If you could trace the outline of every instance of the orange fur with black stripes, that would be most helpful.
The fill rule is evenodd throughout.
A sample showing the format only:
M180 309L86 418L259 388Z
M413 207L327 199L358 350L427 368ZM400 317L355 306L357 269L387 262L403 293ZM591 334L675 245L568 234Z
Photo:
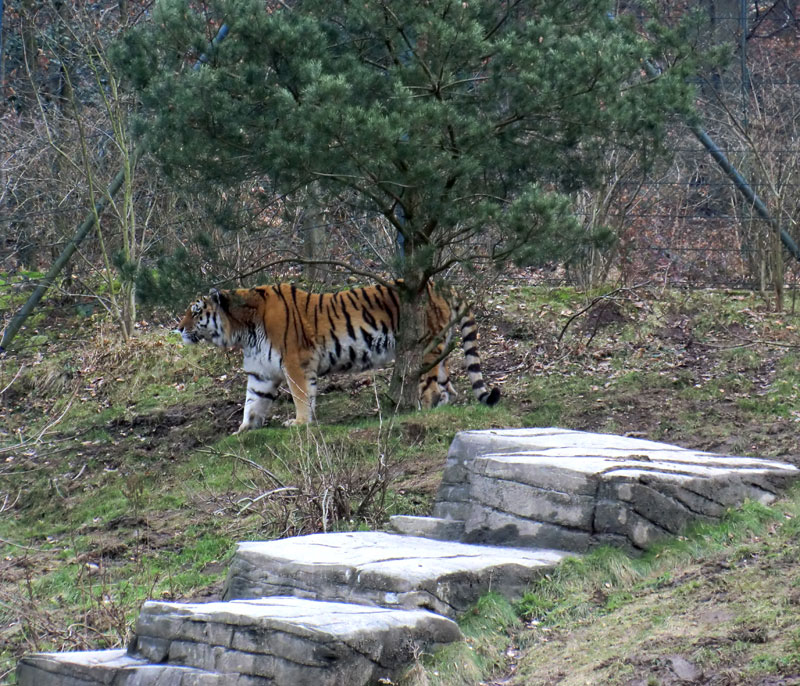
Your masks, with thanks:
M331 372L361 371L384 366L394 359L399 307L398 294L393 288L377 285L332 293L314 294L296 288L293 284L284 284L233 290L213 290L190 305L177 328L186 344L197 343L203 340L222 347L242 347L244 354L244 369L248 376L244 416L238 432L259 427L267 420L281 383L286 381L296 407L296 418L286 424L303 424L313 419L318 377ZM493 406L500 398L498 388L488 390L483 382L477 350L477 327L471 312L463 306L454 310L443 296L429 285L426 315L426 344L432 348L425 356L422 364L431 368L420 379L420 401L425 408L447 403L455 391L449 380L446 358L438 360L449 341L454 322L460 327L467 371L475 395L482 402Z

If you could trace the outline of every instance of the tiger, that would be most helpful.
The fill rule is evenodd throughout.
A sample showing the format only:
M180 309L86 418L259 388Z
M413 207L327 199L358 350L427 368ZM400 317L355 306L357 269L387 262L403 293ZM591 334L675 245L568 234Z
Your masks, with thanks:
M295 418L284 423L288 426L306 424L314 418L318 378L332 372L363 371L384 366L394 360L399 316L397 282L326 293L309 293L290 283L229 290L214 289L190 304L176 328L186 345L205 341L223 348L242 348L247 384L243 418L236 434L261 427L268 418L282 381L288 386L295 406ZM459 325L467 372L474 394L480 402L490 406L498 403L501 393L497 387L488 390L483 380L477 346L477 326L471 310L463 304L453 309L443 295L429 283L427 292L425 345L432 349L424 355L423 367L428 369L419 380L419 402L424 409L445 404L457 393L450 381L446 356L454 323Z

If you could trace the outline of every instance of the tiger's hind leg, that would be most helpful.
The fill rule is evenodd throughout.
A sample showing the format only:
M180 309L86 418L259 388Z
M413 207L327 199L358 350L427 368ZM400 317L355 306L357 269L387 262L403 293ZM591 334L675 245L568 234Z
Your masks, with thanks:
M438 374L437 378L443 398L440 402L440 404L447 404L451 399L455 398L458 394L451 382L447 358L440 363L438 370Z
M248 373L248 380L243 419L241 425L235 433L239 434L245 431L261 427L269 416L272 406L278 395L278 388L280 381L272 378L267 378L255 373Z
M446 357L423 375L420 380L419 395L422 407L427 409L438 406L448 404L451 399L456 396L456 392L450 381L449 369ZM429 355L430 361L435 360L441 353L443 349L443 344Z

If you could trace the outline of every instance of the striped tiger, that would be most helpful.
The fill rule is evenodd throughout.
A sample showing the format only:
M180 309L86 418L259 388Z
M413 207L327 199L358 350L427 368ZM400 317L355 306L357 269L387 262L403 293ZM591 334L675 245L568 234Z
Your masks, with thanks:
M294 401L296 416L287 425L304 425L314 417L318 378L332 372L363 371L384 366L394 359L399 313L399 298L395 288L382 285L355 288L333 293L309 293L288 283L234 290L211 290L188 307L177 328L185 344L194 344L204 340L221 347L241 347L244 353L244 370L248 377L243 419L237 433L257 428L267 420L281 383L285 381ZM431 367L419 379L420 404L427 408L447 403L456 393L450 381L446 357L438 361L449 342L454 323L459 325L467 372L475 395L480 402L493 406L500 398L499 388L488 390L483 380L477 346L477 327L471 311L462 304L453 310L444 297L429 284L426 311L426 336L423 342L432 349L424 356L423 367Z

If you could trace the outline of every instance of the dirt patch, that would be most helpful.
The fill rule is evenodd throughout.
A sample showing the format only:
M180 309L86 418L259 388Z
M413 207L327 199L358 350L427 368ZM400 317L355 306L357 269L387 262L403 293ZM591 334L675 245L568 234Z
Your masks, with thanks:
M582 317L580 328L583 333L593 337L598 331L607 327L620 324L627 321L622 305L614 300L604 300L599 302L588 310Z

